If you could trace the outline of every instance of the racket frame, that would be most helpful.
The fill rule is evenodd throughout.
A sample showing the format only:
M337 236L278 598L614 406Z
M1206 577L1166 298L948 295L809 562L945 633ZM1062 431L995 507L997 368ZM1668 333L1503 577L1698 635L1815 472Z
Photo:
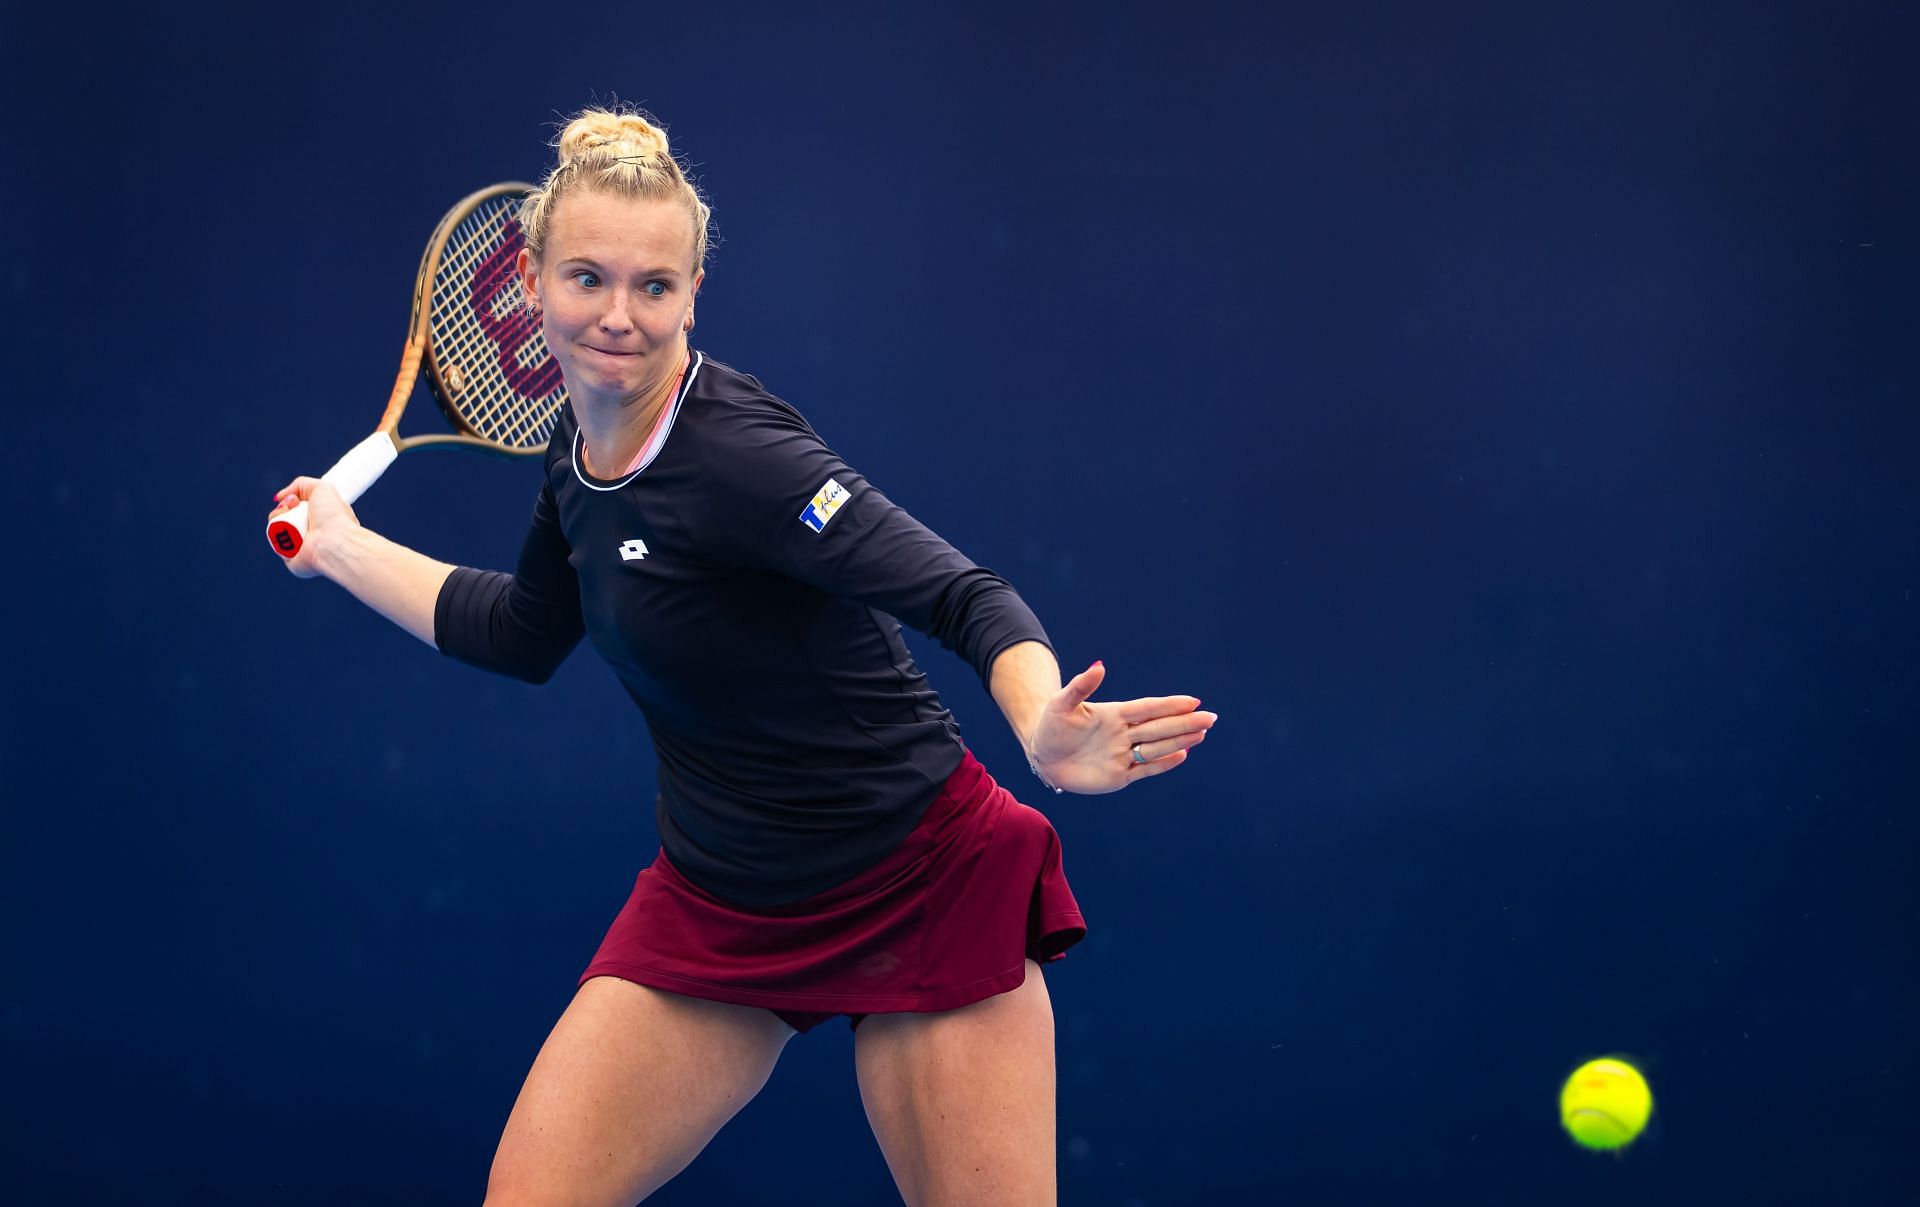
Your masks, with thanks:
M512 459L544 455L547 442L518 450L481 437L453 402L455 392L432 348L428 327L434 278L443 250L459 223L483 203L503 194L524 195L536 186L526 182L508 181L487 186L469 194L445 213L430 238L417 272L406 343L393 390L376 432L387 432L398 452L416 448L463 448ZM429 392L456 433L400 436L396 428L408 404L423 363Z

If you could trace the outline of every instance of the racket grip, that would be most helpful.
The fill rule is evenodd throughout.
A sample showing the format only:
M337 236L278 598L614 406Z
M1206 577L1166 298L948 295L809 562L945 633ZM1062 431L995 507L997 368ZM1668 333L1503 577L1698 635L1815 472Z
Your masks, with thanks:
M345 502L352 504L379 478L398 456L398 450L391 436L386 431L377 431L343 455L320 479L335 488ZM267 526L266 535L273 548L284 558L292 559L303 548L309 504L303 500L292 509L272 519Z

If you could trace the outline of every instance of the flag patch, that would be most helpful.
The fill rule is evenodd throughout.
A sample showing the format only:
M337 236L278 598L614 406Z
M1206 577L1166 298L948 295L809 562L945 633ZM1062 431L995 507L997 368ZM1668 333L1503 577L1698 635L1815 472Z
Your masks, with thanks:
M835 479L829 478L799 517L802 523L817 533L821 532L850 495Z

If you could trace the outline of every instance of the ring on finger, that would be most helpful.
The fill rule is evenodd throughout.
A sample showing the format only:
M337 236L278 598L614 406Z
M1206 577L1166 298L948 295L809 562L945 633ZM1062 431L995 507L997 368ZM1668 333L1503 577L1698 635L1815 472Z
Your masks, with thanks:
M1131 759L1134 764L1144 764L1150 761L1147 757L1142 754L1139 743L1135 743L1130 748L1130 753Z

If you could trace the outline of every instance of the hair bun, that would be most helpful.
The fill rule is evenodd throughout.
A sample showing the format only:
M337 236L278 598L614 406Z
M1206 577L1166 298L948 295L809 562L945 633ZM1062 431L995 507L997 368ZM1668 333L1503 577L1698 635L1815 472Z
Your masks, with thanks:
M562 165L591 158L623 159L670 156L670 148L665 132L638 113L615 113L603 111L589 111L568 124L559 139L558 158Z
M551 145L557 150L558 161L541 186L529 192L517 212L527 248L536 259L544 255L554 206L562 195L580 189L630 198L670 199L684 206L693 223L691 270L698 273L705 264L711 210L671 153L664 129L645 113L627 106L616 110L589 108L569 120Z

